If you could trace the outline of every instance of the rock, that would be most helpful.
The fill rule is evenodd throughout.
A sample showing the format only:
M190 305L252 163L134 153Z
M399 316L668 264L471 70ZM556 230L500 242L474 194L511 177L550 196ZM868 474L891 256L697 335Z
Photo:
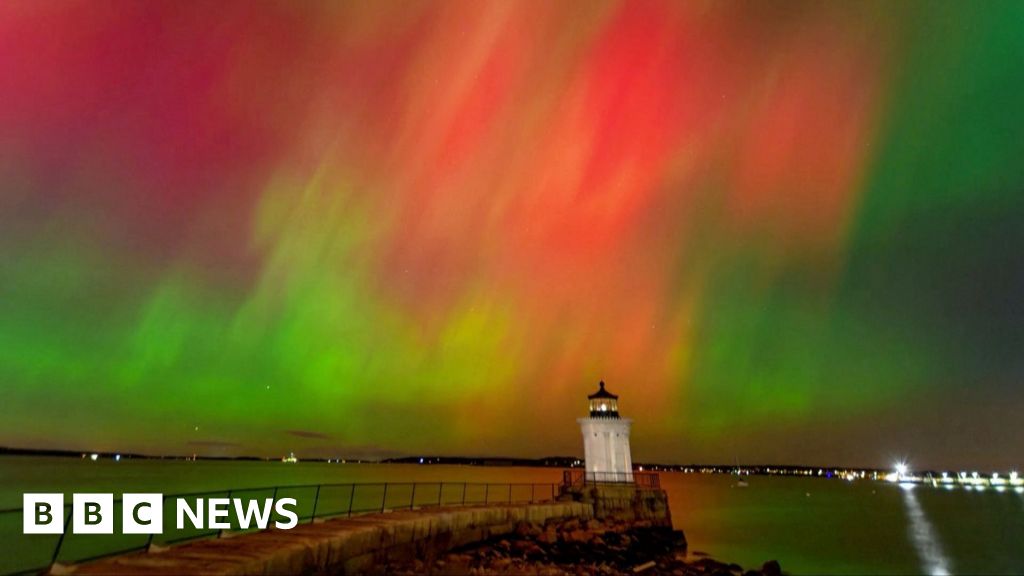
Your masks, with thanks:
M649 561L642 564L637 565L632 568L632 573L636 574L645 572L657 566L656 561Z
M558 541L558 533L554 529L549 527L537 537L538 542L540 542L548 544L552 544Z
M531 524L525 521L521 521L516 524L513 534L518 538L524 538L529 537L531 530Z
M535 561L540 559L546 557L546 553L544 551L541 547L534 544L528 548L524 551L524 555L527 559Z
M433 572L440 574L472 574L478 576L530 575L535 576L632 575L637 568L642 575L701 576L740 576L742 569L739 565L722 563L699 551L687 556L683 532L647 523L618 520L570 519L548 522L543 529L538 525L520 521L512 527L512 533L494 536L486 540L440 555L440 559L426 562L414 560L389 566L387 571L400 576ZM777 561L764 564L765 576L782 576ZM762 576L761 572L751 570L745 576Z
M594 537L592 533L580 529L576 529L565 534L566 541L573 542L587 543Z
M764 563L761 569L762 574L765 576L781 576L782 571L779 562L775 560L771 560Z
M537 545L529 540L518 540L512 543L512 549L514 552L523 553L528 549Z

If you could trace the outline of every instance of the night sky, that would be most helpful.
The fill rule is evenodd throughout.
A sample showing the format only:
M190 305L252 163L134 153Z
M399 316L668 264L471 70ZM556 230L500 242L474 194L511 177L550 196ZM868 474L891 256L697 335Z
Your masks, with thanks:
M382 456L408 454L540 456L583 453L575 418L602 377L634 423L633 454L638 461L887 465L900 457L917 466L1007 469L1024 462L1024 2L324 2L45 2L14 0L0 3L0 444L9 446L213 455Z

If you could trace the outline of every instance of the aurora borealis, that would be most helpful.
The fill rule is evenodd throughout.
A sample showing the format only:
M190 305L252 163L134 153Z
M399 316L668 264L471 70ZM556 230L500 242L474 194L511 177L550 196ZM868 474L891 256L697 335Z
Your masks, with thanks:
M634 461L886 464L901 455L922 466L1012 466L1024 461L1019 432L1024 367L1024 4L1017 2L349 2L13 2L0 8L0 445L172 453L340 456L416 454L539 456L582 452L575 422L599 378L607 381L634 425Z

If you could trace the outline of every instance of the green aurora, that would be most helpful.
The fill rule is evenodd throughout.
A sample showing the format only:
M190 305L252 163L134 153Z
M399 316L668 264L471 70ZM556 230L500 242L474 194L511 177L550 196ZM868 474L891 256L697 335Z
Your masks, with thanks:
M884 465L901 456L921 466L1011 468L1024 460L1016 426L1024 400L1024 3L796 3L777 8L740 3L450 4L198 4L8 3L0 8L0 360L0 444L8 446L212 455L378 456L408 454L543 456L580 452L575 419L598 378L622 396L622 411L635 419L634 452L638 461Z

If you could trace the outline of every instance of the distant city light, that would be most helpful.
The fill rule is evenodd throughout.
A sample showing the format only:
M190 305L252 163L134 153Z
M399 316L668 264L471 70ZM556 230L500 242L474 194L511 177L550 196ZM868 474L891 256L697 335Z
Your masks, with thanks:
M907 464L904 462L899 462L895 465L895 469L898 475L902 476L906 474L908 470Z
M93 461L97 461L99 456L98 454L94 453L90 455L90 459Z

